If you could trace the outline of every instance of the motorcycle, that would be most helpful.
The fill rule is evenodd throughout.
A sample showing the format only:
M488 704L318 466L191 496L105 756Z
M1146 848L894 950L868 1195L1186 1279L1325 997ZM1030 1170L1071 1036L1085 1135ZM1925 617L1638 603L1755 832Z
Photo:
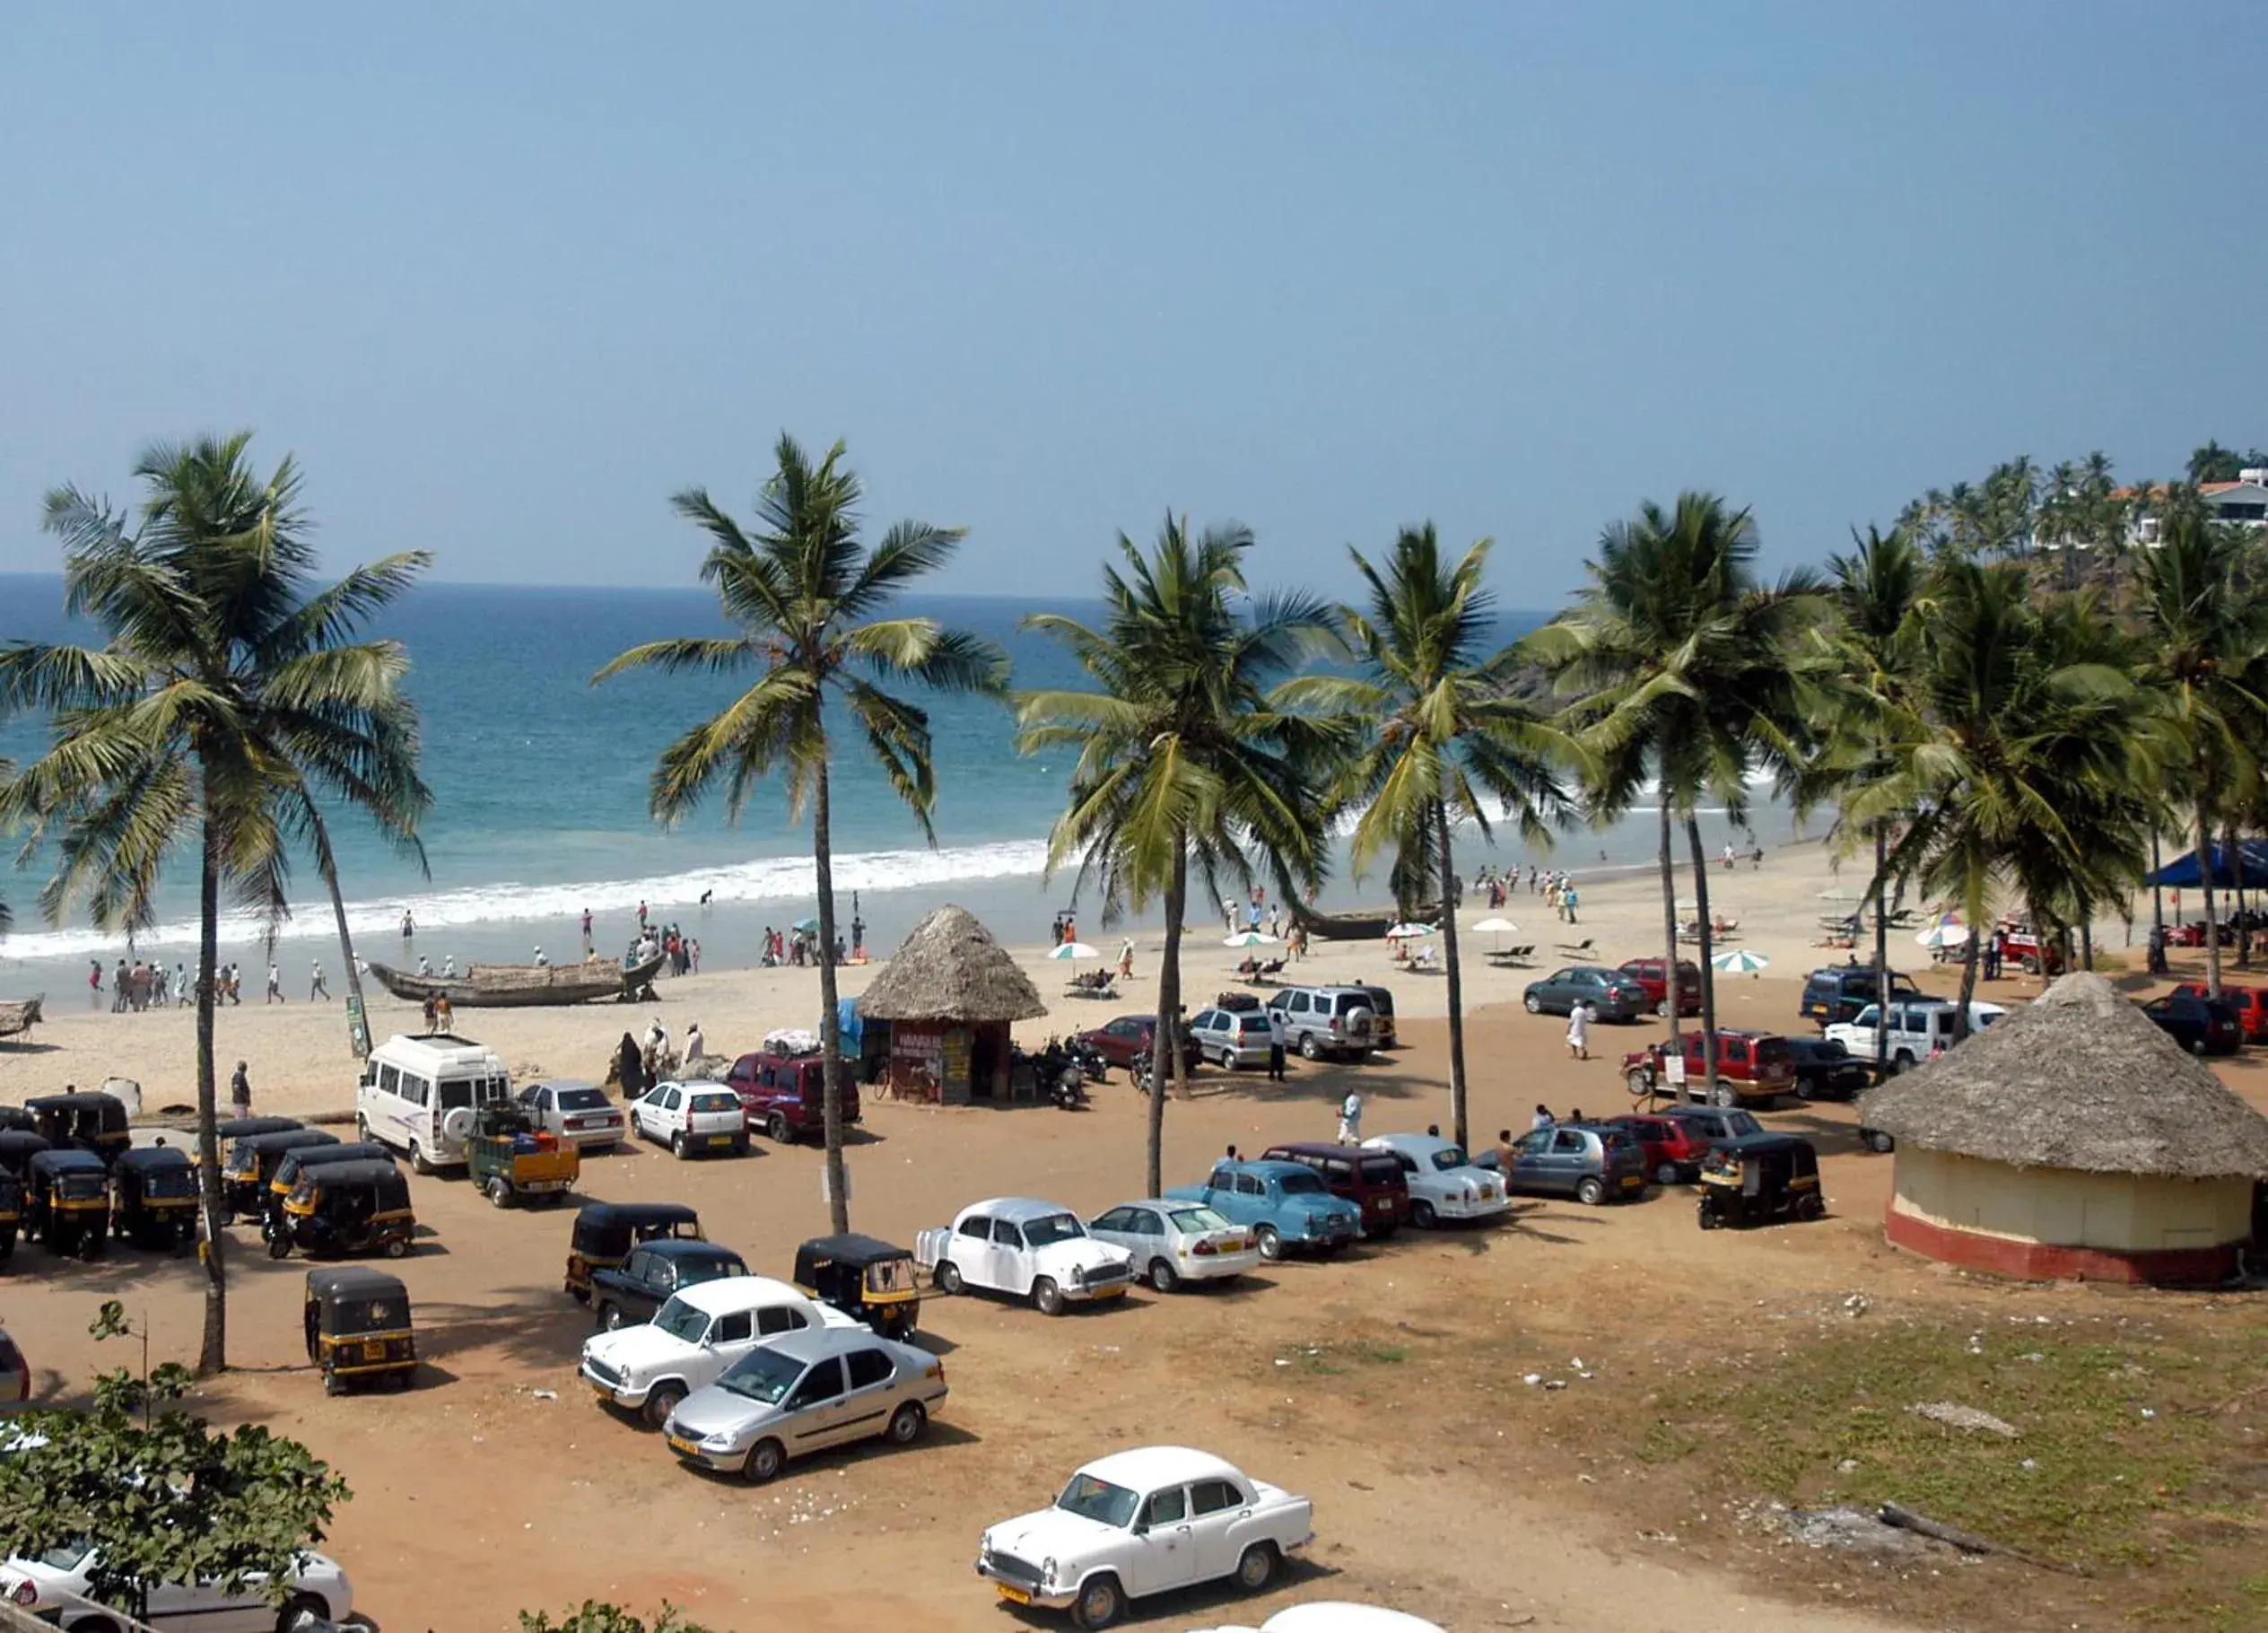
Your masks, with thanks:
M1107 1082L1108 1061L1098 1047L1080 1038L1074 1037L1065 1042L1064 1052L1080 1070L1087 1081L1097 1084Z
M1085 1109L1092 1103L1084 1085L1084 1075L1077 1064L1068 1064L1045 1087L1045 1091L1054 1105L1060 1110L1077 1111Z

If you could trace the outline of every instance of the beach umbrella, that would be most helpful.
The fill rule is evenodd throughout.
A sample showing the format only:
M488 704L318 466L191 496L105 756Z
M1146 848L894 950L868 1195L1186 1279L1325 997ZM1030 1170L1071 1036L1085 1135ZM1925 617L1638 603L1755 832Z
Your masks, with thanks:
M1516 923L1497 914L1481 919L1470 927L1476 933L1488 933L1497 939L1497 947L1501 947L1501 935L1507 933L1515 933L1518 929Z
M1224 946L1232 948L1248 948L1278 944L1278 939L1260 932L1248 930L1230 935L1224 939Z
M1715 954L1710 958L1713 967L1723 973L1754 974L1769 966L1769 959L1766 956L1749 949L1742 948Z
M816 933L820 927L820 921L814 915L794 922L790 927L793 930L805 933Z
M1941 923L1917 933L1915 939L1918 945L1935 950L1964 946L1969 939L1970 932L1967 927L1956 923Z
M1395 940L1423 938L1435 934L1435 927L1413 922L1402 922L1391 926L1385 933L1385 939Z
M1061 961L1096 957L1100 956L1097 949L1090 945L1077 941L1068 941L1056 946L1048 956L1051 960Z

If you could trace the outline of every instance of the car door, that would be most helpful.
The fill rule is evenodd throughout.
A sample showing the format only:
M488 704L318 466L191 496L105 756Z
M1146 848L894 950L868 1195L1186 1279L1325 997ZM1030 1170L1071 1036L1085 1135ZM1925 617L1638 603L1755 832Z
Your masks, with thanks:
M1189 1489L1189 1523L1191 1533L1191 1550L1197 1581L1211 1581L1230 1576L1234 1571L1244 1541L1241 1522L1250 1517L1250 1503L1237 1484L1224 1478L1193 1481Z
M1020 1228L1009 1220L993 1221L986 1285L999 1290L1020 1294L1028 1292L1031 1280L1030 1257Z
M676 1289L678 1279L674 1262L659 1254L647 1253L636 1256L641 1260L632 1275L634 1299L644 1306L639 1312L641 1319L650 1320Z
M1548 1127L1531 1131L1516 1143L1513 1172L1505 1176L1508 1187L1531 1192L1547 1190L1549 1169L1549 1152L1554 1131Z
M1194 1535L1188 1514L1188 1493L1184 1487L1172 1486L1154 1492L1145 1499L1138 1512L1133 1547L1127 1555L1127 1589L1132 1596L1145 1596L1190 1585L1201 1579L1198 1567Z
M1557 1190L1566 1194L1573 1194L1582 1178L1592 1169L1589 1142L1582 1131L1565 1128L1555 1130L1550 1153L1552 1183Z
M842 1437L847 1403L841 1357L828 1356L812 1364L788 1395L786 1402L792 1415L788 1425L788 1448L791 1455L800 1455L828 1445Z
M720 1315L711 1327L703 1340L711 1353L710 1366L706 1369L712 1379L756 1346L756 1311L730 1311Z
M1129 1221L1134 1210L1124 1207L1110 1209L1090 1220L1087 1225L1088 1234L1096 1239L1133 1251L1132 1238Z
M842 1410L829 1433L831 1443L841 1443L875 1437L883 1433L897 1403L896 1366L887 1352L878 1348L854 1349L843 1358L847 1384Z

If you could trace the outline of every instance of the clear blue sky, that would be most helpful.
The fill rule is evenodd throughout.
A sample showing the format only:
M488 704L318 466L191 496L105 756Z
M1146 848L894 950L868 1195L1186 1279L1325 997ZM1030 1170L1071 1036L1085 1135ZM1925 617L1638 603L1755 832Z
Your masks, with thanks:
M2171 472L2197 441L2268 442L2268 214L2259 208L2262 101L2248 71L2257 5L2038 4L968 5L130 5L73 2L0 13L0 570L56 564L36 521L42 490L69 479L126 496L131 456L151 439L249 424L263 455L300 454L335 559L423 544L450 580L685 583L701 548L665 497L695 481L744 505L778 430L849 441L881 520L910 513L973 529L946 589L1083 594L1114 529L1147 537L1167 505L1258 529L1260 576L1343 586L1343 546L1429 515L1451 536L1496 535L1498 585L1513 605L1548 605L1575 584L1599 528L1644 497L1706 485L1755 506L1774 560L1812 559L1912 494L2026 450L2046 461L2106 448L2128 476Z

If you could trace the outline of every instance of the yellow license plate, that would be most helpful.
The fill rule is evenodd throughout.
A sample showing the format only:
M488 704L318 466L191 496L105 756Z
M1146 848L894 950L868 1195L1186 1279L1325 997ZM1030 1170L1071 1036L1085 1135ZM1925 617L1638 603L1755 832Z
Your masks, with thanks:
M1004 1584L996 1584L998 1594L1004 1599L1021 1605L1029 1605L1032 1602L1032 1595L1029 1592Z
M1128 1283L1118 1283L1095 1288L1092 1297L1097 1299L1122 1296L1128 1289Z
M381 1340L365 1341L362 1347L363 1359L371 1362L380 1362L386 1358L386 1344Z
M713 1146L726 1146L731 1144L734 1137L729 1134L715 1134L709 1137L709 1143Z
M689 1456L696 1454L698 1448L695 1443L675 1436L665 1437L670 1448L679 1453Z
M1479 1200L1484 1201L1496 1200L1496 1192L1491 1188L1484 1188L1479 1192Z
M1644 1176L1632 1175L1622 1176L1620 1183L1624 1189L1636 1189L1641 1187L1644 1183Z
M603 1402L612 1402L614 1397L613 1393L607 1386L594 1382L589 1384L596 1396Z

